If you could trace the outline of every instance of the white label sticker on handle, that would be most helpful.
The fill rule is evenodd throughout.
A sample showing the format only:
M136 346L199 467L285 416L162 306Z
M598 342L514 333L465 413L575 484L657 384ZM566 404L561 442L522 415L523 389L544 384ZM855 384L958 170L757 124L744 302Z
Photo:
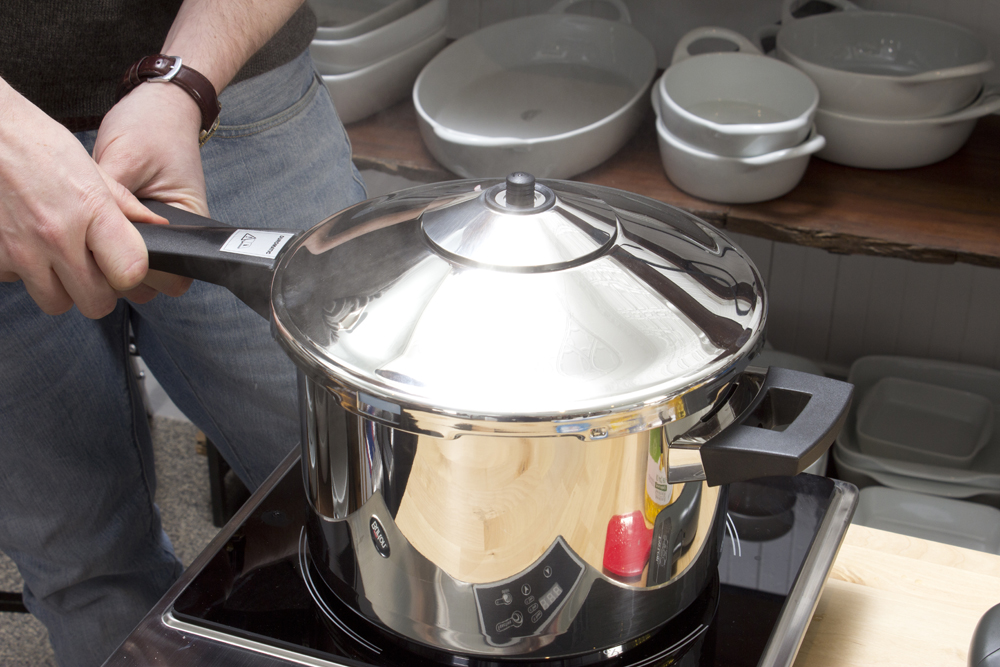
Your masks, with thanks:
M220 249L223 252L268 258L274 258L281 249L295 235L288 232L278 232L238 229L230 236Z

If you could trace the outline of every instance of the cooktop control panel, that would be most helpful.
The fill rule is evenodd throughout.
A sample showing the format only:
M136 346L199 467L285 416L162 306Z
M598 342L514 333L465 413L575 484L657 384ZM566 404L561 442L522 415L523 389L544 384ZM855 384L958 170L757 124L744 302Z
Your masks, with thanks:
M582 577L585 567L560 536L538 560L528 568L515 576L501 582L474 585L481 629L490 644L496 646L504 646L517 639L538 634L565 604Z

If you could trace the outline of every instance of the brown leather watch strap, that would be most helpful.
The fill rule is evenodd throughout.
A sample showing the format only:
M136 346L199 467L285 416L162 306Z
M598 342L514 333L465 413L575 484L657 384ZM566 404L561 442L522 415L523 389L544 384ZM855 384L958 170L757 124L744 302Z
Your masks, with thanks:
M119 84L117 97L119 100L143 82L167 82L176 84L185 90L197 103L201 112L202 121L199 142L203 145L217 128L221 107L214 86L207 78L195 70L183 65L180 57L157 54L142 58L131 66Z

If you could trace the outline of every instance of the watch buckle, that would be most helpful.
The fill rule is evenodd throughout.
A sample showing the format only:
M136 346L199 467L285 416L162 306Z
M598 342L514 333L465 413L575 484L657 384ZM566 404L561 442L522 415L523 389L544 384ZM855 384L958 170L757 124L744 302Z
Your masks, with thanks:
M151 82L170 82L175 77L182 67L182 61L181 57L173 56L173 63L169 71L165 74L159 77L151 77L145 80Z

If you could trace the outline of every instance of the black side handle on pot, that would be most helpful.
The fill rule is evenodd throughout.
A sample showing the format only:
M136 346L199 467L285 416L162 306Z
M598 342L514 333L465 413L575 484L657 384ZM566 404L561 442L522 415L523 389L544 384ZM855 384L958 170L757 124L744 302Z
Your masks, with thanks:
M768 476L796 475L815 462L832 443L842 428L852 399L854 387L848 383L808 373L771 366L754 400L737 421L700 447L701 456L708 484L713 486Z
M298 230L238 228L153 200L141 200L146 207L170 221L169 225L134 223L149 251L149 268L224 286L264 318L270 318L270 292L274 269L283 249L299 234ZM267 239L265 246L255 254L250 254L254 241L259 239ZM273 244L276 249L273 253L266 252ZM241 232L241 237L233 238L236 232ZM224 251L223 247L236 248Z

